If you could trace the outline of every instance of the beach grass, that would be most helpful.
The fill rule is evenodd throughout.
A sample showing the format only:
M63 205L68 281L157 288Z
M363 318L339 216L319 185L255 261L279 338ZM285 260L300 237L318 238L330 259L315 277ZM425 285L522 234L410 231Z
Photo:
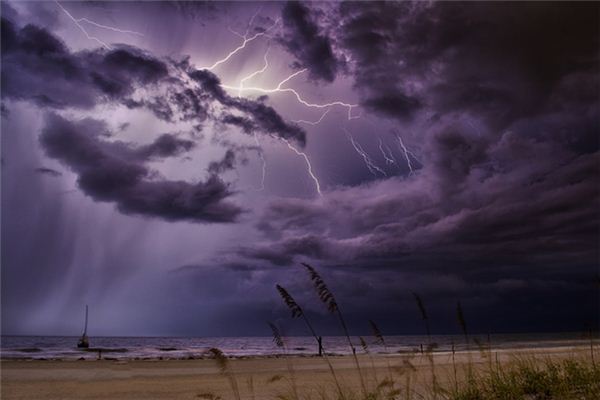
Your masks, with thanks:
M590 330L588 340L572 347L506 349L494 348L489 334L484 342L468 329L467 315L460 302L455 303L457 327L461 332L465 350L457 351L453 342L450 351L440 351L430 330L430 316L420 295L413 293L427 339L425 346L400 353L389 353L384 333L373 320L367 321L373 337L359 337L356 347L333 294L313 266L305 266L318 297L338 321L347 340L350 351L349 355L333 355L323 348L323 357L290 355L286 338L279 326L269 322L275 346L280 352L272 357L231 358L218 348L210 348L202 359L149 362L142 361L112 362L107 360L90 362L22 361L3 362L1 399L70 399L93 398L154 399L257 400L594 400L600 399L600 369L594 332ZM300 304L283 286L276 285L277 291L294 318L302 320L316 342L321 343L320 335ZM385 349L385 354L374 353L371 343Z
M277 374L265 381L266 385L272 387L270 394L255 398L287 400L429 400L435 399L455 400L600 400L600 370L592 364L589 356L581 353L553 358L540 353L521 355L512 354L497 364L492 362L492 370L487 362L474 352L469 358L464 352L459 352L458 375L456 379L449 364L438 364L436 371L436 385L432 386L430 378L431 370L428 361L424 359L419 360L421 354L387 357L392 360L391 375L386 374L387 369L381 359L377 359L378 365L362 369L367 393L363 393L356 370L349 375L348 371L340 370L336 371L341 383L339 387L331 380L317 380L311 385L305 381L298 387L291 388L289 377L284 374ZM220 398L224 399L237 398L234 393L203 393L201 398ZM251 391L247 390L241 399L254 399ZM474 363L468 368L468 358ZM368 358L362 357L361 361L365 362Z
M572 358L556 361L550 359L540 360L530 357L517 359L496 369L482 371L472 379L459 382L457 388L448 392L447 398L453 400L483 400L546 399L568 400L583 399L587 400L600 399L600 369L596 368L590 361L584 358Z
M359 338L364 355L369 359L372 373L361 367L356 350L335 297L315 268L307 264L302 264L306 269L321 301L326 305L329 312L337 315L351 350L361 390L348 389L341 386L331 362L325 358L335 382L335 388L321 387L317 398L339 400L373 400L414 399L435 400L439 399L456 400L567 400L572 399L595 400L600 399L600 371L595 362L593 332L590 333L590 352L584 355L578 354L557 360L547 357L541 360L536 355L514 356L506 362L500 363L495 352L495 363L489 334L487 345L469 335L465 313L459 300L457 303L456 314L458 325L464 337L466 361L460 364L460 374L456 361L456 351L453 343L451 355L451 369L436 370L434 352L438 344L432 342L428 314L421 296L413 294L424 324L428 342L425 350L421 346L421 352L414 351L403 357L400 364L393 367L386 357L389 373L378 379L374 361L367 342L363 337ZM317 334L299 305L281 286L276 285L283 299L292 312L292 317L303 317L313 335L317 339ZM429 382L420 385L420 391L414 390L417 379L417 369L411 360L418 356L426 360L423 364L428 370ZM385 346L384 336L373 321L369 321L376 343ZM475 366L471 344L477 345L481 365ZM293 399L303 398L310 400L312 396L300 396L296 388ZM275 334L274 341L279 344L283 339ZM288 399L286 395L277 398Z

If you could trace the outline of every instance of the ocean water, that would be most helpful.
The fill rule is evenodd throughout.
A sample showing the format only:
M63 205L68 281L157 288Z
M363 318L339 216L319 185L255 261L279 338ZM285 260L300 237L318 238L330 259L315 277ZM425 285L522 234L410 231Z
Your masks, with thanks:
M76 346L79 337L41 336L1 336L0 359L58 359L62 360L97 359L100 350L103 358L123 360L132 359L185 359L206 357L206 352L209 348L218 347L229 357L261 356L277 356L283 354L282 349L275 345L271 337L94 337L90 337L90 350L80 350ZM569 346L586 343L587 339L580 333L545 333L543 334L500 334L488 336L474 336L484 347L489 345L494 349L536 347L554 347ZM370 352L384 354L394 354L412 351L426 345L429 339L425 336L390 336L385 338L386 347L376 344L372 338L365 338ZM309 356L317 354L317 343L313 337L286 337L287 354ZM434 351L451 351L453 342L457 351L465 348L464 337L460 335L432 335L431 340L438 345ZM345 337L329 336L323 338L323 345L327 353L343 355L351 353ZM358 352L363 352L358 337L353 337L353 342ZM470 349L476 349L477 345L472 341Z

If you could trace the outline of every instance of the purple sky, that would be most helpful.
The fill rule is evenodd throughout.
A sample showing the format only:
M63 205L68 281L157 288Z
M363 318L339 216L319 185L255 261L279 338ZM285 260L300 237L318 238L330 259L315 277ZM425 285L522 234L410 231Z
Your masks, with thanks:
M368 319L374 319L387 334L422 333L412 292L420 293L429 311L433 332L457 332L454 310L459 299L472 329L480 332L562 330L583 331L598 315L596 278L599 272L599 5L594 3L305 3L13 2L2 2L2 334L79 334L84 304L89 304L91 335L269 335L268 320L277 322L294 334L306 333L289 316L275 289L276 282L286 287L303 304L325 334L340 333L317 300L301 262L311 263L323 274L357 335L368 332Z

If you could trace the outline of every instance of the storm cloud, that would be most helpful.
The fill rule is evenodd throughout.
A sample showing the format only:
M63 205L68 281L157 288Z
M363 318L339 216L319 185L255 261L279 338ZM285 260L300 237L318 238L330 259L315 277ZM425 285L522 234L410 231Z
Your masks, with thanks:
M142 9L135 3L109 3L100 11L86 3L64 3L73 15L141 32L138 36L89 26L89 30L111 46L101 49L52 4L31 4L13 9L3 1L2 38L2 211L2 278L3 330L21 334L74 331L61 321L88 302L104 312L103 327L108 334L269 335L265 320L287 321L288 311L273 288L277 282L291 291L324 334L339 334L319 303L300 263L308 262L320 272L344 308L351 333L365 333L372 318L388 333L421 333L420 318L411 292L419 292L428 307L434 333L457 332L454 304L460 299L472 331L580 331L598 315L594 285L600 254L599 14L596 3L343 2L339 3L274 2L268 3L153 4ZM243 31L262 34L250 41ZM293 334L306 334L301 327L292 326Z
M227 109L231 109L248 116L257 132L293 140L304 146L306 140L304 129L287 122L271 107L259 101L230 97L221 87L220 79L210 71L196 69L185 56L182 61L161 60L133 46L122 45L110 50L101 49L71 52L61 40L45 29L31 24L19 29L12 21L2 17L2 72L3 98L28 100L42 107L58 109L69 107L88 109L103 103L122 104L131 109L146 108L158 118L167 122L182 121L195 121L200 125L208 118L218 121L222 118L212 105L216 102ZM192 87L184 81L183 75L198 83L198 88ZM209 115L209 109L213 111L214 115Z
M241 212L240 207L226 200L232 193L228 187L217 175L211 174L207 180L194 183L167 180L159 177L144 165L143 160L148 157L166 157L175 155L181 146L190 146L188 141L179 142L169 136L162 135L153 143L144 147L136 148L124 142L109 142L102 139L103 131L93 130L102 126L102 122L83 120L75 123L68 121L58 115L52 114L46 118L46 124L40 137L41 144L49 156L60 161L77 173L79 186L86 194L99 201L115 202L120 211L127 214L137 214L160 218L171 221L186 220L201 222L233 222Z
M387 116L402 119L422 109L438 116L450 113L471 113L485 119L494 129L502 129L516 119L536 114L546 106L548 97L561 81L577 74L594 72L597 65L598 28L595 4L582 4L572 7L562 3L523 3L516 6L508 3L478 4L437 2L433 3L373 3L368 4L342 3L339 10L342 23L337 35L349 57L353 61L356 86L364 92L364 106ZM596 82L598 77L588 76Z
M99 50L71 53L62 41L44 29L33 25L27 25L19 30L10 20L2 18L3 48L2 56L3 66L2 74L3 96L13 98L33 101L41 106L56 108L72 107L91 108L98 103L120 99L132 93L135 86L155 84L167 75L167 68L165 64L143 53L139 50L128 46L110 51Z
M319 26L314 19L309 7L298 1L288 1L282 10L282 16L285 32L280 41L290 53L294 55L298 61L298 67L304 68L308 68L310 77L316 80L322 80L327 82L331 82L335 79L340 61L335 56L329 38L325 35L319 33Z
M342 25L331 30L343 47L356 88L363 93L362 105L379 115L408 124L417 119L422 167L410 175L331 190L318 200L280 199L271 203L255 226L263 234L263 242L237 250L242 258L265 261L275 265L294 265L304 260L315 263L346 282L345 294L352 299L357 280L390 300L398 290L398 282L384 289L382 275L394 280L408 279L416 289L427 293L433 304L450 295L479 299L479 304L470 301L472 311L484 316L482 307L501 304L505 292L527 290L540 301L554 304L551 299L557 281L564 291L592 290L592 277L597 270L600 211L598 121L598 40L597 6L567 7L563 4L499 4L435 3L401 3L344 3L338 6ZM418 288L422 279L434 282L433 276L445 277L435 289ZM367 299L378 294L363 289Z

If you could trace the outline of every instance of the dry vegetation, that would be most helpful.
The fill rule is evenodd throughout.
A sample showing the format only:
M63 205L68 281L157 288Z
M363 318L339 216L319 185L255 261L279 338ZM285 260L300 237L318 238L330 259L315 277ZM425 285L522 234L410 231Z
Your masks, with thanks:
M434 354L437 344L431 341L429 319L424 302L418 294L413 294L427 333L428 342L424 348L396 357L384 357L387 365L377 367L367 341L363 337L359 338L362 354L358 355L338 304L322 278L312 266L303 263L320 299L331 313L338 319L351 351L355 369L356 384L344 386L325 348L322 361L328 366L332 384L313 388L298 385L294 368L294 358L287 356L286 342L277 326L269 322L274 342L282 351L287 363L287 373L274 375L263 383L276 385L271 398L285 400L391 400L399 399L454 400L600 400L600 367L595 363L593 335L590 331L590 346L587 352L576 351L568 358L532 353L524 356L503 356L500 361L497 352L493 352L489 338L487 344L470 337L464 312L459 301L456 310L457 321L463 334L467 352L456 353L453 344L449 363L436 366ZM238 382L234 373L228 366L228 359L217 349L210 349L211 353L218 364L220 371L229 381L233 397L237 400L244 398L255 399L253 379L246 378L246 396L241 396ZM300 318L317 341L318 335L304 311L288 291L280 285L275 286L293 318ZM385 338L375 322L369 321L375 343L386 348ZM215 400L223 398L213 393L199 393L198 398ZM469 350L475 344L477 351ZM464 361L458 362L459 357Z

